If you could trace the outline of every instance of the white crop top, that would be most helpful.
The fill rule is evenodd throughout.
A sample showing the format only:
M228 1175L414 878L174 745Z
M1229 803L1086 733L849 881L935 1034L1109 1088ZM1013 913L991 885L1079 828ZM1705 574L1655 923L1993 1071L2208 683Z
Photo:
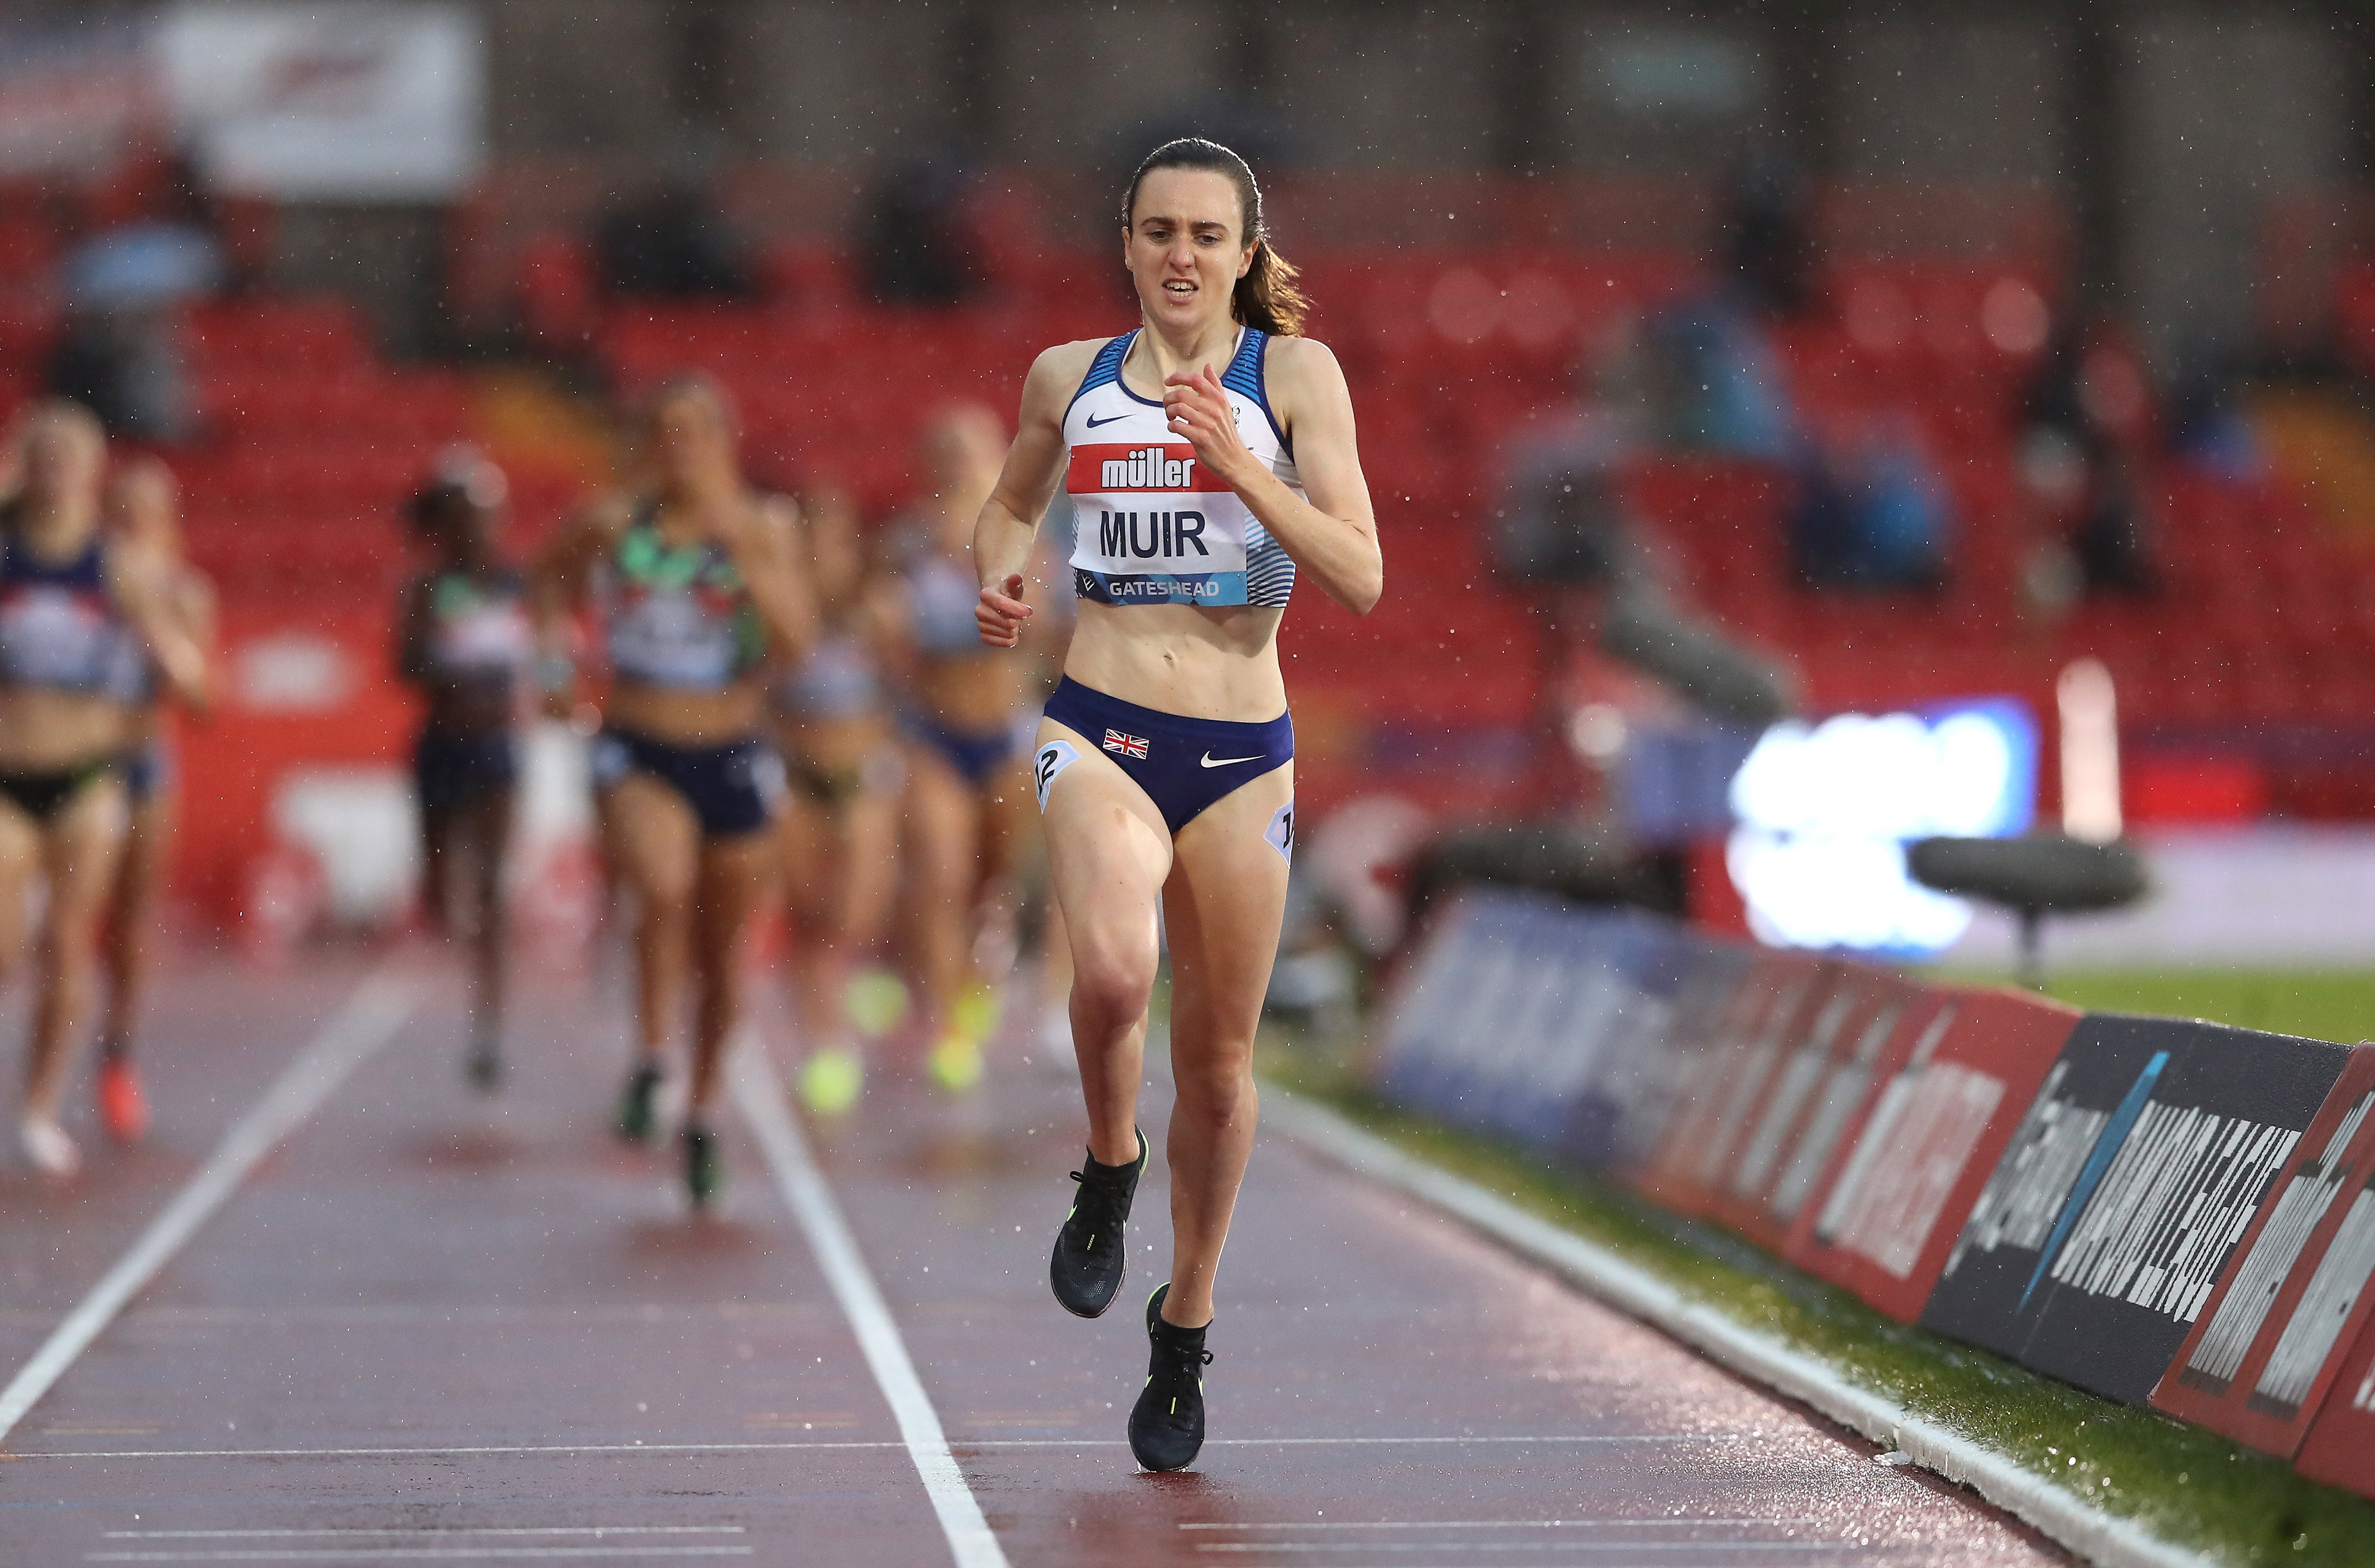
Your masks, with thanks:
M1073 569L1077 596L1116 606L1180 603L1212 606L1284 607L1294 584L1294 563L1235 492L1204 471L1192 447L1167 429L1164 407L1128 389L1119 370L1139 332L1115 337L1100 350L1063 419L1068 457L1064 488L1074 512ZM1270 411L1263 382L1268 333L1247 327L1221 381L1247 447L1298 495L1302 492L1289 444Z

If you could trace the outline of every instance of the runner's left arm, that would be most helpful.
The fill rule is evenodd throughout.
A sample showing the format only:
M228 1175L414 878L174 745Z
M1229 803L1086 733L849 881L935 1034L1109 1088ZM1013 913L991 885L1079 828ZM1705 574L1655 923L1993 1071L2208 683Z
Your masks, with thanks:
M1340 364L1325 346L1307 339L1281 337L1268 346L1270 398L1293 439L1294 463L1307 499L1297 495L1246 447L1217 373L1209 367L1167 377L1164 400L1171 430L1188 439L1207 469L1223 479L1284 549L1299 571L1353 613L1365 615L1382 597L1383 569L1374 510L1359 461L1351 398Z
M818 609L809 577L798 560L798 513L790 500L771 496L754 502L739 518L740 526L728 529L726 543L768 633L770 653L795 663L816 638Z
M119 542L110 546L105 562L110 587L130 625L148 650L173 699L195 709L204 710L211 700L210 673L205 649L174 608L171 582L173 561L152 548Z

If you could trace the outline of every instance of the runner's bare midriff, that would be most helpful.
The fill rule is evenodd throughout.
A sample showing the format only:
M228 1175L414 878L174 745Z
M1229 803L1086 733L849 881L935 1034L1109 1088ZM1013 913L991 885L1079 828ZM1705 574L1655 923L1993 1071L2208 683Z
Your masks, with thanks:
M756 681L745 681L721 690L689 690L620 680L611 687L604 705L605 723L669 744L690 747L722 746L760 732L765 705L762 690Z
M948 727L962 731L994 729L1005 724L1022 700L1024 666L1013 657L964 655L920 660L914 678L916 702L925 715Z
M1065 667L1070 678L1111 697L1183 717L1258 723L1275 719L1287 711L1286 693L1276 651L1276 635L1284 612L1276 607L1199 607L1181 605L1114 607L1082 600Z
M0 772L21 773L63 771L121 754L136 739L132 712L120 702L88 693L30 686L0 689Z

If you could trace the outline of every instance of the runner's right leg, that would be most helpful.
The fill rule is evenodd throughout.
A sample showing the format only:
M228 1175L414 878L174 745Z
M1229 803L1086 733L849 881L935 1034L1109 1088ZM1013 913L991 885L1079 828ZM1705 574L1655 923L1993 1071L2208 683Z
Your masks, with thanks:
M121 783L110 775L84 787L44 828L41 836L42 867L50 895L39 956L41 990L33 1017L24 1126L26 1151L53 1174L71 1174L79 1158L58 1125L58 1111L72 1064L73 1047L93 1009L99 976L100 932L125 829L125 807Z
M630 772L601 795L600 808L606 847L620 879L633 894L637 906L633 936L637 983L637 1059L621 1097L616 1127L621 1137L642 1141L656 1136L656 1094L666 1074L665 1047L680 1016L685 990L691 908L700 856L700 828L691 806L670 787L638 772Z
M1045 725L1040 738L1068 738L1079 755L1049 785L1046 814L1052 878L1072 950L1071 1025L1090 1126L1088 1161L1076 1174L1081 1192L1058 1237L1051 1263L1051 1287L1060 1304L1079 1315L1094 1316L1105 1310L1121 1283L1126 1261L1125 1224L1147 1153L1136 1119L1148 1010L1160 957L1156 910L1173 855L1167 829L1143 792L1113 764L1056 725Z

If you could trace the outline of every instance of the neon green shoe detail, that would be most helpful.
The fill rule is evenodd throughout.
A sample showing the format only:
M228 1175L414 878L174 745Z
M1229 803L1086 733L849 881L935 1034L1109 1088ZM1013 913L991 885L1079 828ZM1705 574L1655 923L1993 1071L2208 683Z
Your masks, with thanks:
M844 1008L852 1025L868 1038L879 1037L899 1025L909 1016L911 1006L908 989L895 973L876 967L852 975L844 996Z
M984 1066L980 1044L973 1035L951 1032L931 1049L928 1065L933 1079L943 1089L952 1091L963 1091L975 1087L983 1077Z
M846 1047L831 1047L814 1052L803 1066L798 1084L801 1099L811 1113L824 1116L837 1116L849 1111L862 1093L865 1068L858 1054Z
M1001 1009L999 994L985 983L976 981L969 985L954 1005L952 1011L952 1028L970 1034L977 1039L988 1037L995 1031Z

